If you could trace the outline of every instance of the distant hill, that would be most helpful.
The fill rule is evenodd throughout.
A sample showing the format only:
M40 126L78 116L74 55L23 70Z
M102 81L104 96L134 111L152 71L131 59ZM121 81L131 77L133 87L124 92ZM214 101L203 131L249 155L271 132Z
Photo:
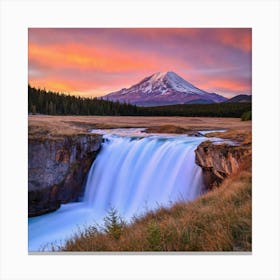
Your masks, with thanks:
M252 102L252 97L251 95L247 95L241 94L242 95L238 95L232 98L227 100L226 102L225 100L225 103L240 102L240 103L243 102Z
M102 97L104 99L112 101L118 101L122 103L125 102L139 106L157 106L179 104L201 104L218 103L226 101L228 99L215 93L210 93L200 89L187 81L175 73L170 71L168 72L159 72L145 78L138 83L128 88L124 88L118 91L109 94Z

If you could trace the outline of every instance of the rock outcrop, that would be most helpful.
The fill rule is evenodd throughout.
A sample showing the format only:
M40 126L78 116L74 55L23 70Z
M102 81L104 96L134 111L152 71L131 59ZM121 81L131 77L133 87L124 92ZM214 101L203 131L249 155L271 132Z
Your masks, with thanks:
M243 163L247 157L251 156L251 149L245 146L234 146L227 144L216 144L209 141L207 141L200 144L197 148L195 152L196 157L195 162L202 168L205 186L207 190L219 185L225 178L234 173L238 170Z
M62 138L52 139L29 139L28 148L28 213L29 217L44 214L58 209L62 203L66 203L78 200L84 190L84 184L87 173L101 146L102 140L102 135L86 135L65 136Z

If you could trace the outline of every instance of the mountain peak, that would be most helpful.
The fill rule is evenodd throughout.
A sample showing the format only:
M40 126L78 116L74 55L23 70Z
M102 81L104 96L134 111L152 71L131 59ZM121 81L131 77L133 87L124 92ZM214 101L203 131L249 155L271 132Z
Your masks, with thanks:
M177 75L177 74L171 71L168 71L164 72L157 72L152 75L152 77L159 78L169 75L173 74Z
M168 71L164 72L158 72L154 73L151 77L151 79L155 80L159 80L164 78L168 78L177 77L175 76L179 77L175 72L171 71Z
M202 95L206 93L206 92L196 87L190 83L185 80L177 74L176 73L171 71L166 71L168 72L158 72L154 74L150 77L150 81L152 84L161 83L169 88L170 88L183 93L188 94L192 93Z
M221 102L227 100L224 97L214 94L209 93L198 88L193 85L181 77L173 71L168 71L166 72L158 72L151 75L145 78L138 83L134 85L127 89L123 89L119 91L111 93L105 96L109 100L127 102L138 105L147 106L153 105L154 106L160 105L177 104L184 104L190 102L195 103L195 100L204 100L209 103L217 102Z

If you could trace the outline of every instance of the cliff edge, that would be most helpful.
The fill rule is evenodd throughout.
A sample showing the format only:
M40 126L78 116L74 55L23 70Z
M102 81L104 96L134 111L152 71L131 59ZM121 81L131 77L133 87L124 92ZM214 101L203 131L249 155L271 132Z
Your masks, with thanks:
M28 145L28 216L30 217L44 214L58 209L62 203L66 203L78 200L84 190L85 179L91 165L101 147L102 139L101 135L86 134L82 135L68 135L61 138L29 138Z
M195 162L202 168L205 186L207 190L211 189L217 186L228 176L237 172L239 168L247 162L251 160L251 147L244 145L230 145L225 143L221 144L216 144L210 141L205 141L199 145L195 151Z

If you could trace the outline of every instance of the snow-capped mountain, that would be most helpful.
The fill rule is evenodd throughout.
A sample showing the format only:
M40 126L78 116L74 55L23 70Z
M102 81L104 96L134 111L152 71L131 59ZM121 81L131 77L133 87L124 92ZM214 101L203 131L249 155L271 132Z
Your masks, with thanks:
M154 106L175 104L200 103L217 103L226 101L227 98L217 94L204 91L196 87L173 72L159 72L150 76L143 79L143 80L129 88L124 88L120 90L104 96L105 99L115 101L125 102L142 106Z

